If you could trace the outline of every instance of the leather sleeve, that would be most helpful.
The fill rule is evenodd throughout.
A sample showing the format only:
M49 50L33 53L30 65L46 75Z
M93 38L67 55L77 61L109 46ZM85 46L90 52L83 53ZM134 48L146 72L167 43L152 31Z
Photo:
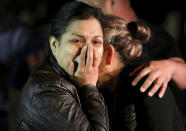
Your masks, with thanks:
M80 99L80 103L79 101L76 97L76 95L71 92L66 88L63 88L59 87L56 83L56 86L51 87L51 85L42 90L38 89L34 95L32 101L32 118L33 130L40 130L71 131L108 131L109 129L107 110L101 95L99 93L96 87L94 86L88 85L90 86L85 86L78 90L78 94Z
M87 115L88 119L91 123L91 124L95 131L96 130L109 130L109 123L108 112L102 96L99 92L97 88L96 87L92 85L88 85L88 86L81 87L78 91L78 93L80 97L81 105L82 103L82 108L86 115Z

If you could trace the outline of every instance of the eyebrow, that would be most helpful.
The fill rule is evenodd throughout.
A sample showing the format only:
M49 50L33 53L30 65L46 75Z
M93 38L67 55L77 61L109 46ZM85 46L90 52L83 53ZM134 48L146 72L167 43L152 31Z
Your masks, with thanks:
M72 33L72 35L75 35L84 39L86 38L82 35L76 33Z
M82 35L76 33L72 33L72 35L75 35L84 39L86 38ZM94 36L94 38L100 37L104 37L101 35L98 35Z

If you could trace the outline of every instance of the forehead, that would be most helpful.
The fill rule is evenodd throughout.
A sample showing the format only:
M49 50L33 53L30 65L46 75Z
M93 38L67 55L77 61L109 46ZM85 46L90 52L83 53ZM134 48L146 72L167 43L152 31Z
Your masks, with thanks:
M85 3L91 6L96 6L94 7L102 8L103 5L105 5L106 0L76 0L84 3Z
M79 33L83 32L102 33L102 28L100 23L96 18L92 17L88 18L90 19L82 20L74 20L69 23L66 29L66 32L79 32Z

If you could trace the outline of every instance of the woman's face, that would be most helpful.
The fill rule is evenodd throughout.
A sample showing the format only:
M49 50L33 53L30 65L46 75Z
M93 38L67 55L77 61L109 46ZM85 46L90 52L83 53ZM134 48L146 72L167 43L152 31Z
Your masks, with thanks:
M69 67L71 62L74 62L74 60L79 54L83 46L87 45L89 47L90 45L93 49L95 55L95 59L99 59L98 60L100 64L102 56L103 50L103 34L101 26L98 20L92 17L88 18L90 19L84 20L75 20L73 21L67 26L66 31L61 37L59 40L56 40L56 43L58 43L54 50L55 51L52 51L58 63L69 75L73 75L71 71L70 73L68 69ZM75 72L74 70L73 73Z

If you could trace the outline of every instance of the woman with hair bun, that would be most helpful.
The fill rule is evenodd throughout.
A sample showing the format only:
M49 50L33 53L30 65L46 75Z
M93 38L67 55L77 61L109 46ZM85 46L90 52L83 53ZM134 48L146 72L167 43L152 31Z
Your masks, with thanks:
M146 24L141 21L127 23L122 18L110 15L106 15L103 20L104 40L104 51L101 63L99 67L99 77L98 81L97 86L100 87L106 102L111 123L111 128L115 131L123 130L126 131L184 131L182 117L178 109L173 96L169 88L168 87L165 94L162 99L158 99L158 92L152 98L148 97L148 90L144 93L140 92L140 87L145 79L141 80L136 87L131 86L132 77L129 77L130 72L138 66L143 63L148 61L148 58L143 50L143 45L150 39L151 33L150 29Z
M142 60L138 60L144 58L143 48L143 44L149 40L150 36L150 30L147 25L146 25L142 22L132 22L128 24L126 24L125 20L119 17L110 15L106 15L103 20L104 38L104 52L102 61L99 67L99 76L98 85L106 84L104 79L109 79L117 77L119 77L120 72L124 69L128 67L128 65L132 66L135 62L135 63ZM107 70L107 64L111 64L110 63L112 64L110 65ZM108 72L106 76L105 73L105 72ZM113 70L115 72L110 72ZM101 76L105 75L104 77Z

